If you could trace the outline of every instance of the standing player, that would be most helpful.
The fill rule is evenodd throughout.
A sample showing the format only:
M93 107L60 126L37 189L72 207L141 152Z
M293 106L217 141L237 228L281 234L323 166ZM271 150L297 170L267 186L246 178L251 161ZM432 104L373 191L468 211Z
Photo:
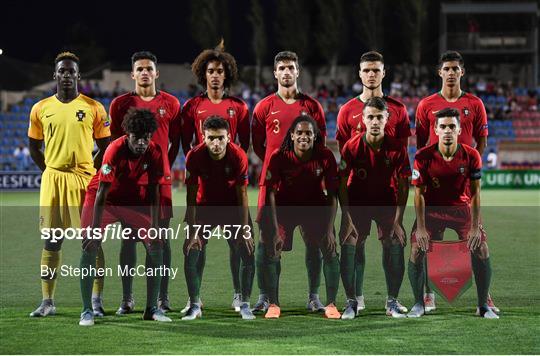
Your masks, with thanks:
M177 98L163 91L156 90L156 81L159 77L159 71L157 67L157 59L155 55L147 51L133 53L131 60L132 66L131 76L135 84L135 90L115 98L110 104L111 128L112 139L116 139L124 134L122 123L125 115L131 107L147 109L154 113L158 126L157 130L151 140L160 146L165 167L165 174L160 183L160 208L159 225L163 228L168 228L172 214L172 192L170 170L178 153L180 145L180 115L181 107ZM134 302L132 294L132 276L122 276L123 299L117 313L124 314L132 312L134 307ZM120 261L121 266L135 266L136 260L136 246L128 241L123 241L121 246ZM162 280L158 303L160 308L165 312L170 311L168 293L168 275L164 275ZM171 257L170 242L168 238L163 240L163 262L165 267L171 267Z
M459 110L462 133L458 138L459 143L463 143L474 147L475 141L477 150L482 157L487 143L488 127L486 110L481 100L477 97L461 90L461 79L465 73L463 57L457 51L449 51L442 54L439 63L438 73L442 80L442 88L439 92L423 99L419 102L416 112L416 124L417 148L419 149L437 142L438 138L435 132L436 113L441 109L451 106ZM425 303L427 312L435 310L435 294L431 291L426 283ZM494 304L489 296L488 303L493 310L498 313L499 309Z
M57 83L57 94L36 103L31 110L28 134L31 157L43 172L40 193L40 229L80 227L80 211L87 186L95 172L100 166L104 151L109 141L109 122L105 110L101 104L78 92L78 80L80 80L79 59L74 53L62 52L55 58L55 70L53 77ZM56 272L41 277L42 293L42 304L29 315L36 318L55 314L54 295L56 284ZM61 263L61 247L63 239L59 239L56 243L46 240L41 256L41 266L47 266L47 271L56 271ZM98 149L96 155L92 157L95 139ZM41 151L45 140L45 152Z
M206 89L204 93L187 101L182 112L182 145L185 156L191 149L191 144L197 145L204 141L203 122L211 116L219 116L228 121L231 141L234 142L238 141L242 149L246 152L249 148L250 141L249 113L247 104L239 98L229 95L228 91L238 78L238 71L236 61L232 55L224 51L224 46L222 41L216 49L208 49L203 51L197 56L192 65L192 71L200 85ZM236 249L230 249L230 266L233 279L234 296L232 305L238 312L241 304L241 292L239 276L241 257ZM206 253L202 250L203 258ZM200 273L202 278L202 269Z
M343 147L340 168L341 180L339 194L344 216L341 230L347 237L342 243L341 274L348 301L342 319L351 319L355 317L358 310L355 287L355 256L363 252L358 249L359 244L363 246L370 232L372 219L377 223L378 235L383 247L383 266L385 273L387 288L386 314L397 318L406 316L401 311L397 299L405 270L403 249L406 243L406 236L403 226L403 216L409 192L408 181L411 172L407 147L397 140L384 134L389 114L386 102L380 97L372 97L365 102L363 110L363 122L367 131L363 134L354 136ZM356 234L349 233L355 228ZM396 187L393 181L399 182Z
M278 91L261 100L256 106L253 113L252 130L252 142L254 150L263 163L259 184L259 191L258 206L259 212L264 206L268 206L265 178L270 156L274 151L279 148L287 135L288 129L298 115L308 115L314 118L323 138L321 144L325 145L326 126L323 108L318 101L300 92L298 88L297 82L300 71L297 56L295 52L284 51L277 54L274 59L274 75L278 82ZM308 309L315 311L324 311L324 306L320 301L318 294L322 264L322 258L320 249L310 245L306 252L306 263L308 274L309 293L308 298ZM268 296L265 290L261 273L263 253L259 248L256 258L257 268L257 277L260 290L260 296L253 309L260 311L268 308Z
M461 132L460 119L460 109L442 108L436 114L435 129L438 141L418 151L415 158L412 184L415 185L415 204L416 218L411 235L411 251L408 272L415 299L415 303L408 317L419 317L425 314L423 293L425 279L424 264L425 253L429 248L429 240L437 236L442 237L446 228L455 230L460 240L468 240L467 245L471 251L472 267L474 273L478 297L478 306L477 313L484 318L497 319L498 317L488 305L488 294L492 273L485 233L480 227L480 183L482 163L480 153L470 146L459 142L458 138Z
M385 136L394 138L402 142L403 146L407 148L408 138L411 134L409 119L405 105L393 97L385 96L382 89L382 81L385 77L384 60L382 54L374 51L363 53L360 59L359 75L364 89L360 95L350 100L340 109L337 119L337 128L336 137L341 151L347 141L356 135L366 132L366 126L362 119L365 102L372 97L384 98L388 108L388 117L384 132ZM354 279L358 312L366 308L363 294L363 281L365 266L365 244L359 239L360 243L356 247ZM349 237L340 231L340 242L346 241ZM407 308L398 303L401 312L407 312ZM358 238L354 230L350 232L353 239ZM387 298L386 308L388 309L391 298ZM342 259L347 255L342 253ZM349 248L345 243L345 250ZM391 183L396 187L396 182Z
M270 157L265 175L266 200L268 204L261 210L258 219L261 229L261 237L262 273L269 300L269 305L265 318L279 318L280 314L279 299L279 276L281 269L281 251L291 251L295 227L300 226L307 251L322 251L327 300L327 305L324 309L325 317L335 319L341 316L335 305L339 282L339 260L336 250L334 224L337 208L337 199L338 177L337 166L333 153L323 145L323 138L314 119L307 115L300 115L294 119L280 148L275 150ZM326 189L326 195L323 189L323 182Z
M210 116L203 123L204 141L190 150L186 158L186 166L187 206L186 223L190 227L184 246L185 261L184 268L190 301L190 306L182 320L192 320L202 315L199 291L203 275L199 273L204 267L204 253L208 237L214 234L210 232L219 226L221 230L220 235L227 240L232 255L239 255L241 259L238 275L232 277L239 280L240 302L239 311L243 319L256 319L249 306L255 266L254 257L254 244L251 235L252 228L249 219L249 208L247 192L248 176L248 162L246 153L238 146L230 141L229 124L224 118L217 116Z
M360 63L359 76L362 82L363 90L361 94L350 100L342 106L338 114L337 123L336 139L341 150L347 141L354 136L366 132L366 127L362 119L362 115L365 102L372 97L383 97L387 104L389 117L385 130L385 135L400 140L405 147L407 146L408 137L411 136L409 119L405 105L395 98L384 95L382 88L382 81L385 77L384 60L383 55L375 51L371 51L363 54L360 59Z
M93 232L100 228L102 233L107 225L120 221L124 229L130 228L136 238L145 237L149 227L157 229L159 225L159 183L163 176L163 158L160 147L155 143L150 141L153 133L158 129L154 114L148 110L131 108L125 116L122 126L126 134L112 142L105 153L102 167L90 184L94 187L98 186L97 190L90 190L86 196L82 217L82 227L91 227ZM147 276L147 304L143 316L143 320L171 321L157 306L157 298L160 288L161 277L158 272ZM89 277L82 277L80 283L83 302L83 310L79 325L84 326L94 326L94 315L91 301L94 276L90 273ZM163 270L163 255L162 240L145 238L144 242L147 253L146 269L154 271ZM101 244L101 237L95 238L90 234L83 242L83 249L80 264L81 270L91 271L96 262L97 249ZM134 239L124 240L134 245Z

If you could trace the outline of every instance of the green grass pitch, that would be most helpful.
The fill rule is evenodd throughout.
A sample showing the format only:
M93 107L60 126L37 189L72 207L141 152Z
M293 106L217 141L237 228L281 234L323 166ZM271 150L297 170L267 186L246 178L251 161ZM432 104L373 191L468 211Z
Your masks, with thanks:
M487 230L494 274L491 291L495 301L502 311L501 320L484 320L474 316L476 296L475 285L451 306L438 297L438 311L419 320L387 318L384 314L385 287L380 245L373 235L368 239L365 284L366 311L353 321L326 320L319 314L308 313L305 309L307 286L303 242L296 236L294 251L284 254L280 296L283 312L280 320L266 320L261 317L246 323L231 309L232 287L228 263L228 253L225 241L210 241L202 291L204 305L203 318L192 322L180 322L179 309L185 305L187 294L182 268L181 240L173 241L173 266L180 267L178 276L170 284L173 323L161 324L141 320L145 297L145 279L136 277L134 284L137 313L121 318L113 315L121 299L120 278L115 276L105 280L105 306L107 317L96 320L96 326L84 329L78 326L81 302L77 277L60 277L56 294L57 316L32 320L28 315L40 302L39 261L42 244L38 232L38 193L0 193L0 354L155 354L217 354L355 354L359 353L396 354L438 353L451 354L540 354L540 191L487 191L482 192L484 226ZM63 263L78 266L80 247L79 241L66 241L63 246ZM119 241L108 241L104 246L108 266L117 266ZM409 308L413 302L410 286L406 274L399 299ZM413 218L413 208L408 207L405 224L409 233ZM184 201L183 192L176 192L173 200L181 206ZM143 247L138 246L138 262L144 262ZM257 192L252 189L249 200L255 205ZM340 284L339 303L344 302L343 288ZM180 223L178 207L173 224ZM252 299L256 298L258 290L255 283ZM324 301L324 281L320 291Z

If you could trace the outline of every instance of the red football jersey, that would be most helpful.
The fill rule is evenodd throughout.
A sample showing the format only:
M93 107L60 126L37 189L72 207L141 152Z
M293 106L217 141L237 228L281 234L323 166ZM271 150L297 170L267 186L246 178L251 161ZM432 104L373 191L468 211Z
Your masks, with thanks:
M182 113L182 143L185 155L190 150L192 141L194 141L194 146L204 141L203 124L208 117L215 115L219 115L229 122L231 140L235 143L237 135L239 144L246 152L249 147L250 139L249 111L247 104L240 99L232 96L225 96L219 104L215 104L208 98L206 94L202 94L192 98L185 103ZM192 138L195 133L195 139Z
M318 147L314 151L310 160L306 162L301 162L293 151L282 152L277 148L270 157L264 183L267 188L271 187L277 190L276 195L276 203L279 205L299 206L318 205L325 204L327 200L324 191L322 182L327 190L337 190L339 183L336 160L331 150L325 147Z
M486 110L481 100L477 97L469 93L463 92L461 96L456 102L449 102L439 93L434 94L423 99L419 102L416 112L416 125L417 147L421 148L438 142L438 137L435 133L434 129L436 112L445 108L454 108L459 110L460 114L460 125L462 131L458 138L458 142L471 146L475 145L473 139L477 141L481 137L488 136L488 127Z
M367 131L364 122L363 124L362 116L364 105L359 95L343 105L339 111L337 118L337 124L336 139L339 143L342 148L348 140L355 135ZM389 115L387 123L385 127L385 135L399 139L406 138L411 136L410 126L410 122L405 105L396 99L385 95L384 99L387 103Z
M438 149L438 144L433 144L422 149L417 152L415 157L412 184L418 186L426 186L426 192L424 196L426 206L462 206L469 205L470 199L468 194L470 181L480 179L481 177L482 160L477 150L465 144L458 144L458 148L451 161L445 161Z
M339 169L341 177L349 177L348 186L350 205L376 206L381 205L395 205L397 201L397 188L394 183L394 179L398 177L407 178L411 176L411 170L407 148L399 141L386 135L379 151L374 150L366 140L366 134L355 136L346 143L342 150L342 158Z
M167 154L169 149L169 142L177 142L180 140L181 106L177 98L163 91L158 91L155 97L150 101L144 101L134 92L127 93L117 97L110 103L111 131L112 137L118 137L125 134L122 128L122 122L129 108L134 107L136 108L147 109L154 113L158 124L157 130L152 137L152 141L159 145L163 156L164 165L168 167L163 169L166 173L170 168L169 158ZM165 177L160 184L171 184L170 175Z
M294 119L300 115L310 115L317 123L319 129L323 137L326 137L326 124L324 111L320 103L316 100L305 94L299 93L296 101L291 104L286 104L278 94L274 93L261 100L255 107L253 114L252 129L252 142L256 153L263 161L263 165L260 178L260 185L264 185L268 163L271 154L280 147ZM264 151L260 148L265 147Z
M164 175L163 170L163 158L160 147L152 141L143 156L136 156L129 149L127 141L127 136L124 135L110 143L104 154L101 168L98 173L100 182L107 182L112 184L108 194L107 201L114 205L121 205L125 206L134 205L142 205L149 204L147 197L145 186L152 184L158 184Z
M190 150L186 158L186 172L185 185L199 185L197 197L197 205L214 205L232 206L237 205L238 201L236 193L236 186L247 186L248 182L248 161L246 153L237 145L233 143L228 143L226 153L223 159L217 161L212 159L209 154L205 143L201 143Z

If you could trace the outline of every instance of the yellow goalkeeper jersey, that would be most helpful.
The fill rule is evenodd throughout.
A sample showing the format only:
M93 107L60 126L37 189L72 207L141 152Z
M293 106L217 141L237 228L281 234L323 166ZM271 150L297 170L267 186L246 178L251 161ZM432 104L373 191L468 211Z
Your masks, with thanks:
M77 98L68 103L63 103L54 95L40 101L34 105L31 111L28 137L38 140L43 140L45 144L45 163L47 167L64 171L69 171L94 175L95 171L92 154L94 146L94 140L110 136L110 122L102 104L80 93Z

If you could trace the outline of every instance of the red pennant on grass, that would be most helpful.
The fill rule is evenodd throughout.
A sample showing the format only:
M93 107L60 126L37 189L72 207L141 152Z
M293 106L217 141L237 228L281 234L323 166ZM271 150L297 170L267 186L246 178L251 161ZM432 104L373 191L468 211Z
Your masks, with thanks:
M451 303L468 289L472 284L472 272L470 252L467 246L467 240L461 241L432 241L430 249L427 254L428 276L428 282L431 288L444 298Z

